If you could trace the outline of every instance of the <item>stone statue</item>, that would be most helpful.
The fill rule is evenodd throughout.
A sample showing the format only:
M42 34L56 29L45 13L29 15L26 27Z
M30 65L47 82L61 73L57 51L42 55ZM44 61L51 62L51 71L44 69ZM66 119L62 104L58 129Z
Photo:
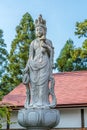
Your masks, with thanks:
M56 104L56 97L54 92L54 88L55 82L54 78L52 74L52 70L54 66L53 60L54 56L54 48L51 41L46 38L46 34L47 30L46 25L46 21L44 20L43 19L41 14L35 22L35 26L36 38L35 40L31 42L29 50L29 58L26 66L24 70L23 81L26 87L26 95L27 95L25 104L23 109L19 110L18 115L18 123L22 126L26 128L28 130L49 130L58 125L60 118L60 114L58 110L54 109L54 108ZM49 98L51 95L51 100L49 100Z
M31 42L29 52L29 58L26 66L24 70L23 82L26 86L27 92L26 91L27 96L25 106L26 108L31 107L52 107L56 105L56 98L54 92L54 83L55 83L54 79L52 75L52 71L54 63L53 64L54 48L51 41L47 39L46 38L46 32L47 30L46 25L46 21L44 20L43 19L41 14L38 19L36 19L35 23L35 27L36 39ZM52 97L52 103L50 103L49 99L49 95L53 96ZM50 83L50 87L49 85Z

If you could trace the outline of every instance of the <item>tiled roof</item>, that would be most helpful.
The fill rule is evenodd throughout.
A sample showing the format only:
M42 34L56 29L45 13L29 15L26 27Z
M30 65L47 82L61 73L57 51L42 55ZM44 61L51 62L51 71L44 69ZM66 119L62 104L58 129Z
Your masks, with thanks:
M55 92L57 100L57 106L63 106L61 107L67 106L71 106L69 105L74 106L72 105L76 106L80 105L81 106L86 105L87 107L87 71L74 71L76 72L71 72L59 73L53 74L55 79ZM25 101L26 95L26 88L22 83L18 86L8 94L5 96L4 97L1 103L2 104L10 104L12 106L19 106L17 107L23 106Z
M6 104L12 106L23 106L24 102L26 98L26 88L25 87L22 83L18 85L18 86L5 96L4 97L0 104Z

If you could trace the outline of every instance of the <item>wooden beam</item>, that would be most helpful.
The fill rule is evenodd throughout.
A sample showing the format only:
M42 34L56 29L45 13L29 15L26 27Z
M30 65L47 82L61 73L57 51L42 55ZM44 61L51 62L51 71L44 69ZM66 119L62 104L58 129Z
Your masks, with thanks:
M81 128L84 129L85 128L84 119L84 109L81 109Z

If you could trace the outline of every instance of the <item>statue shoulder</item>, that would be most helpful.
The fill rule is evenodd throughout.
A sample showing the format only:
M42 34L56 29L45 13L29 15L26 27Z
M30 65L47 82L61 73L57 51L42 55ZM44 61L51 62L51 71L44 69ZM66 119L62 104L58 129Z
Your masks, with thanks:
M35 39L30 43L33 44L34 44L35 40Z
M54 48L51 40L47 39L46 38L46 42L50 47Z
M30 44L30 46L33 46L36 40L35 38Z

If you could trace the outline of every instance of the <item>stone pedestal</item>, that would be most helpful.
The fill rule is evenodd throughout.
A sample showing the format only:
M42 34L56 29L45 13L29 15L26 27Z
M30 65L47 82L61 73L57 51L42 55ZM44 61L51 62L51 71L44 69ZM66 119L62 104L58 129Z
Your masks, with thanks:
M57 125L58 125L60 117L59 111L55 109L52 109L48 108L50 109L35 108L36 109L32 108L28 108L30 109L25 109L19 110L18 115L18 121L21 126L26 127L27 130L48 130L56 126Z

